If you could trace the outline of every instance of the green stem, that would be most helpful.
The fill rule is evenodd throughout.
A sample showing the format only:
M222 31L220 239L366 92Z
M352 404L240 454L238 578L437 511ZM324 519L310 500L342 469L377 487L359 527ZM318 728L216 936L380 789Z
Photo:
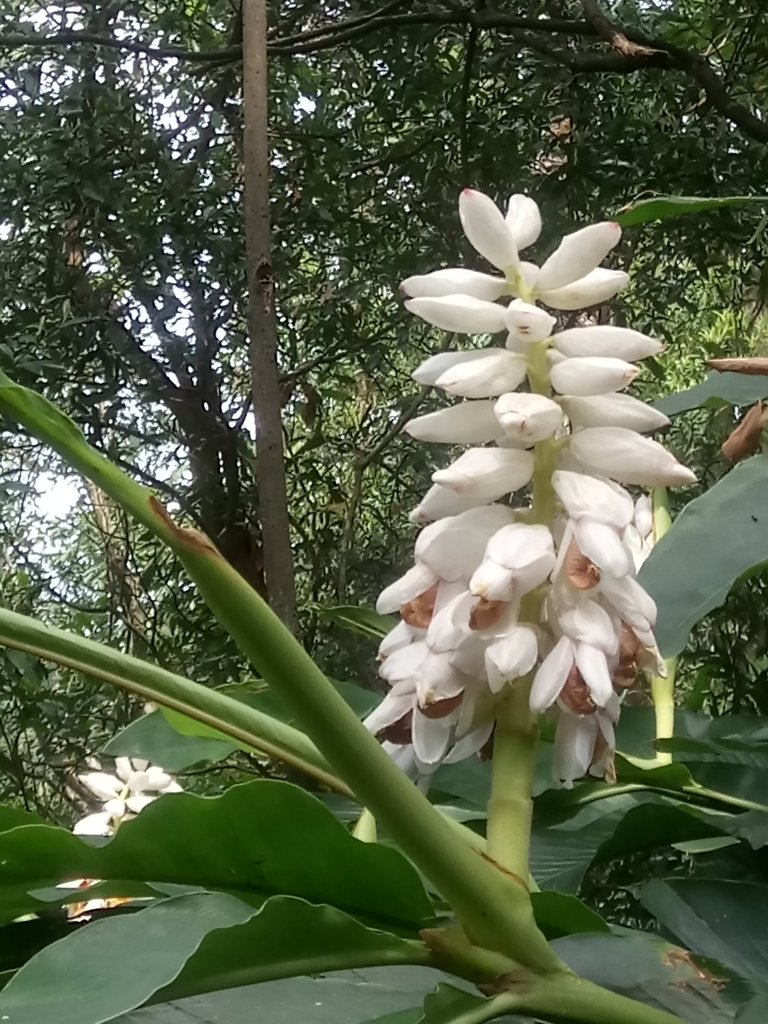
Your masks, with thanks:
M0 607L0 645L16 649L69 668L179 712L222 733L223 738L231 738L248 750L255 750L291 765L337 792L350 796L351 792L304 733L232 698L147 662Z
M674 693L677 658L666 659L667 677L655 676L651 678L651 690L655 713L656 740L667 739L674 737L674 718L675 714ZM665 487L654 488L652 495L653 523L653 536L654 544L658 542L669 529L672 523L667 491ZM672 763L673 758L671 752L658 751L655 762L660 765Z
M565 1022L569 1024L685 1024L682 1018L603 988L570 972L563 971L554 974L550 973L536 978L527 990L517 994L514 987L510 997L515 1001L512 1009L519 1013L526 1013L554 1024Z
M527 885L530 838L532 817L532 789L537 739L537 727L528 705L530 680L518 679L508 690L501 702L497 713L493 752L491 797L489 801L487 830L488 854L495 862L518 878L521 885Z
M466 844L389 757L301 646L251 586L226 561L208 538L196 531L177 526L151 492L135 482L88 445L79 429L43 397L19 386L0 373L0 409L58 452L67 462L92 480L176 553L216 617L267 682L288 698L298 721L336 771L402 849L437 887L475 942L490 947L539 970L556 969L560 963L536 925L527 891Z

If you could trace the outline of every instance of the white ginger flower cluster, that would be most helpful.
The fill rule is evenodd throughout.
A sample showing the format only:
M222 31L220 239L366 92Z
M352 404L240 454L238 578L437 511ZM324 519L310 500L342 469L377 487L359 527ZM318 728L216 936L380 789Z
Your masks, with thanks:
M72 830L76 835L112 836L122 821L131 819L161 795L182 791L182 787L160 767L138 758L116 757L114 774L98 770L79 775L79 779L102 804L102 810L86 816L75 823Z
M647 495L636 502L623 485L670 486L694 483L695 475L645 434L669 424L665 415L623 392L639 373L635 361L660 353L661 343L635 330L607 325L557 329L556 317L536 303L537 298L551 310L579 310L608 300L629 282L627 274L599 266L622 235L617 223L599 223L568 234L541 267L520 260L519 252L537 240L542 222L536 202L522 194L511 197L505 217L489 197L468 188L460 196L460 217L467 239L503 276L461 269L440 270L403 281L407 309L434 326L456 334L506 335L505 345L436 354L417 367L413 378L463 400L410 421L405 430L418 441L468 446L450 465L433 473L434 484L410 516L422 529L416 541L413 567L379 596L378 611L400 613L400 622L380 644L380 674L391 689L366 722L404 769L423 780L441 763L461 759L483 748L491 737L499 694L525 677L533 713L558 707L554 768L566 785L588 773L610 779L621 694L634 683L640 669L665 672L653 634L657 608L634 577L652 542L652 515ZM507 504L508 497L531 485L532 503L523 508Z

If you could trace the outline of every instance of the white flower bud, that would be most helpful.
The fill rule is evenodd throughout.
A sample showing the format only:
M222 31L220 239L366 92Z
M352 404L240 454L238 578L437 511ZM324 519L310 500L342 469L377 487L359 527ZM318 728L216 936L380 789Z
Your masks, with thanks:
M417 538L414 551L417 563L422 563L443 580L451 581L470 576L480 562L489 539L501 528L513 520L514 512L506 506L493 504L471 510L456 516L442 519L424 528Z
M418 383L424 386L430 386L435 385L438 379L447 371L455 366L480 360L484 360L495 353L505 352L505 349L497 348L485 348L459 352L442 352L430 357L420 364L411 376Z
M464 233L474 248L492 264L505 272L519 265L519 258L514 238L509 226L501 212L492 200L483 193L470 189L463 189L459 199L459 214Z
M644 540L652 534L653 528L653 513L652 500L649 494L643 494L637 500L635 506L634 523L641 538Z
M537 296L549 307L561 310L575 310L584 309L602 303L613 297L629 283L629 277L625 272L598 268L579 280L560 289L548 291L540 289L537 281Z
M385 635L380 644L378 650L378 658L383 661L397 650L410 644L414 638L414 630L403 620L399 620L396 626Z
M146 794L137 794L126 799L125 804L128 810L134 814L138 814L147 806L157 798Z
M517 388L525 377L526 369L525 360L504 349L486 349L483 359L475 359L455 364L440 375L436 382L436 386L452 394L469 398L478 398L493 397Z
M492 559L485 557L470 578L470 590L472 594L490 601L511 602L516 596L514 571L500 565Z
M571 438L570 447L573 454L579 461L592 470L624 483L652 486L675 485L687 485L696 482L695 474L681 464L658 443L627 429L619 427L598 427L579 430Z
M556 779L560 780L565 788L571 789L575 780L583 777L589 771L599 730L596 714L582 716L576 715L566 710L561 710L557 724L555 736L553 770Z
M424 525L448 516L452 516L487 503L487 499L480 499L472 495L460 494L438 485L433 485L415 508L410 513L409 520L416 525Z
M601 570L617 577L626 575L630 570L631 566L629 552L618 535L612 527L587 518L582 518L574 522L574 533L577 545L582 553Z
M664 346L658 341L634 330L607 325L598 325L571 329L553 335L552 344L567 357L608 356L619 358L631 362L660 354Z
M505 278L460 268L446 268L423 275L414 275L403 281L400 286L401 290L411 298L422 297L439 297L458 293L493 302L509 291Z
M501 432L494 413L494 402L490 400L464 402L412 419L404 427L405 432L417 440L441 443L483 444L494 440Z
M621 227L613 222L603 222L583 228L564 237L557 249L543 264L537 285L540 292L551 291L563 288L581 279L595 269L621 238Z
M416 598L430 588L437 580L437 575L424 564L417 562L407 573L384 590L380 595L376 604L376 610L381 614L387 614L397 611L404 604Z
M630 384L635 378L639 371L637 367L622 360L609 357L585 357L583 358L566 358L551 367L550 375L553 388L562 395L589 396L601 395L622 389Z
M505 683L529 673L535 665L538 657L538 639L535 631L528 626L515 626L507 634L486 648L484 661L490 689L497 694Z
M581 598L569 602L557 610L557 624L560 631L575 642L584 643L603 651L605 655L614 656L618 649L618 640L616 630L609 614L596 602L587 598Z
M539 237L542 226L540 211L535 201L529 197L522 194L515 194L510 197L507 208L506 221L513 235L518 250L522 250L535 242Z
M633 397L625 394L611 394L588 397L580 397L564 396L561 402L562 406L572 423L576 427L618 426L641 433L662 428L669 425L669 420L664 414Z
M611 677L604 651L585 642L578 642L575 649L575 663L581 674L589 690L593 701L599 707L604 707L608 702L613 694Z
M556 470L552 476L552 484L555 491L570 517L575 520L586 517L623 531L633 517L634 506L631 496L620 487L586 474L573 472L568 470Z
M510 348L510 340L527 344L539 342L549 337L557 320L540 307L516 298L508 306L505 313L505 324L509 333L507 344Z
M472 593L490 600L510 601L513 597L520 597L537 587L550 575L556 561L551 533L546 527L537 525L512 524L503 527L492 536L487 545L484 559L473 575L469 585Z
M379 676L392 686L404 683L412 679L419 670L428 653L428 649L424 641L417 641L399 649L391 654L379 667Z
M655 602L636 579L629 575L617 578L605 574L599 584L599 590L603 598L611 604L621 618L625 620L639 637L642 631L652 628L656 621L657 611ZM643 639L649 641L648 646L653 642L653 637Z
M443 759L450 744L451 735L452 717L447 718L429 718L415 709L412 724L412 737L413 749L417 760L432 772Z
M433 473L433 481L439 485L461 493L469 493L492 500L526 485L532 477L534 468L534 458L532 453L517 448L470 448L447 468Z
M116 797L121 791L123 787L121 780L110 774L103 772L91 772L77 776L80 780L99 800L106 801Z
M574 663L575 647L570 638L563 636L558 641L550 652L543 660L537 671L532 684L529 699L529 704L532 711L539 712L543 711L554 703L563 688Z
M504 307L493 303L462 294L451 294L437 297L419 297L407 300L404 304L408 310L432 325L449 332L472 334L490 334L505 330Z
M542 395L530 393L507 393L500 397L494 407L494 412L506 436L533 444L554 435L563 422L563 413L560 405Z

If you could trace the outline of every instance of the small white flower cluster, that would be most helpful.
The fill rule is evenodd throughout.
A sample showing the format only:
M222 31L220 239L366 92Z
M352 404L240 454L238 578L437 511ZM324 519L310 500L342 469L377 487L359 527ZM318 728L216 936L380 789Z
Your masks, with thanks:
M376 608L383 613L400 612L401 621L380 644L380 674L391 690L365 722L404 768L424 777L445 761L457 760L481 749L491 739L496 702L506 686L526 676L533 712L557 705L556 771L566 785L588 772L610 778L613 770L614 727L619 715L619 694L632 685L641 667L665 672L653 635L656 607L634 576L649 548L652 525L648 498L636 502L621 484L654 486L694 483L694 475L645 433L668 424L666 416L622 391L639 373L634 361L660 353L661 343L633 330L611 326L585 326L556 331L556 318L534 303L537 298L554 310L576 310L608 300L629 282L626 274L598 266L620 238L620 226L606 221L569 234L540 268L520 260L518 251L536 241L542 225L537 205L525 195L512 196L506 217L486 195L466 189L459 200L464 233L480 254L504 273L503 277L455 268L406 279L407 308L434 326L457 334L507 334L505 346L440 353L418 366L413 378L466 400L410 421L405 430L418 440L471 446L452 463L433 474L434 484L410 517L423 528L416 541L414 566L381 594ZM499 501L532 484L531 508L515 508Z
M136 758L116 757L115 762L115 775L100 770L78 775L79 779L103 805L101 811L88 815L76 822L72 830L76 834L84 835L111 836L122 821L132 818L161 795L182 791L182 787L160 767L150 765L148 761Z

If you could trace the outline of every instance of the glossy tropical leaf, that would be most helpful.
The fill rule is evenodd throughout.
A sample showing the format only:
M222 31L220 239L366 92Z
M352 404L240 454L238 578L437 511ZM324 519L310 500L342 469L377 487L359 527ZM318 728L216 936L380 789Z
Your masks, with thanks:
M673 416L696 408L709 407L715 408L730 404L734 406L748 406L768 396L768 378L759 376L750 376L733 372L715 373L710 374L699 384L680 392L663 397L654 403L655 407L668 416Z
M610 932L609 925L594 911L576 897L558 892L532 892L531 899L537 924L549 939L559 938L567 935L591 932Z
M165 796L151 804L133 821L125 823L111 841L98 848L63 830L43 825L15 829L0 835L0 859L3 863L3 883L32 888L72 878L118 879L196 885L208 888L239 891L260 899L276 894L287 894L334 905L378 919L415 927L432 918L432 906L415 871L397 851L379 845L359 843L313 796L290 784L266 779L232 787L219 797L205 798L184 793ZM308 836L311 840L312 856L307 855Z
M736 1018L736 1024L764 1024L768 1019L768 993L757 996L741 1009Z
M653 221L664 220L690 214L705 212L723 207L756 205L761 206L768 206L768 197L758 196L701 197L695 196L663 195L638 201L614 214L612 219L624 227L632 227Z
M218 762L238 749L238 744L228 739L196 735L190 726L190 734L185 734L175 728L161 710L143 716L129 725L110 740L104 749L104 753L113 756L125 755L143 758L155 764L160 764L170 773L177 773L201 762ZM176 717L190 723L195 721L177 713ZM208 728L200 723L195 723L202 730Z
M639 890L638 899L665 929L694 952L715 959L758 986L765 986L768 978L768 940L765 923L768 918L768 887L744 882L689 878L660 880L654 879Z
M663 655L668 657L678 653L686 644L690 630L701 618L724 601L734 582L750 568L768 560L768 458L760 454L737 466L707 492L687 505L669 530L655 547L639 573L639 580L658 604L657 640Z
M674 946L654 936L637 932L618 935L580 935L555 940L552 947L572 970L594 982L621 994L678 1015L685 1020L697 1024L730 1024L733 1020L732 1008L724 997L723 988L728 976L714 975L708 967L696 962L687 950Z

